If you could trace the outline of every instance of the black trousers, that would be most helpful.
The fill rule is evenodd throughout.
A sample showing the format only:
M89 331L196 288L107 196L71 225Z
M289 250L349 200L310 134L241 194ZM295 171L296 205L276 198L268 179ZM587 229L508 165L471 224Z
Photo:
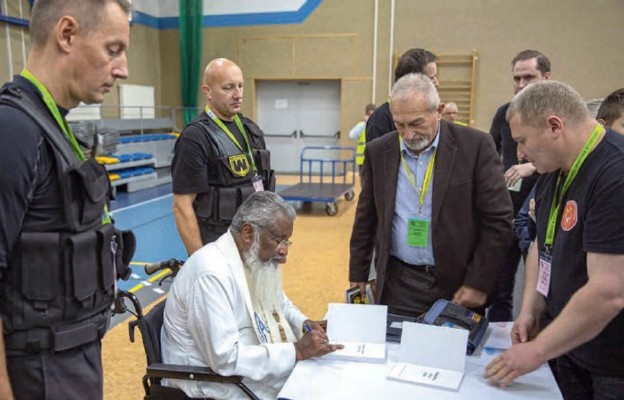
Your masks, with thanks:
M507 253L500 268L498 275L497 288L497 295L493 303L488 310L488 318L490 322L504 322L513 320L513 297L515 282L515 278L522 253L519 247L518 239L514 234L514 238L507 249Z
M7 364L9 376L15 400L97 400L103 398L103 380L101 350L101 342L97 341L65 351L53 353L44 352L34 355L15 356L7 355Z
M429 310L433 303L440 298L435 268L431 267L417 266L413 266L391 256L387 265L383 291L380 303L388 306L388 313L415 317L419 316Z
M587 370L579 366L566 354L555 359L556 373L557 380L563 396L564 400L620 400L624 399L624 377L611 376L605 375L598 375Z

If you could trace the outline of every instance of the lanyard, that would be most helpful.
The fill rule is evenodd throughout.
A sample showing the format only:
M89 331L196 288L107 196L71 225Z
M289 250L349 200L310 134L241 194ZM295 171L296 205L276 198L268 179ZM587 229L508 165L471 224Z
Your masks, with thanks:
M68 140L73 151L80 161L84 161L86 159L74 135L66 121L61 115L57 105L47 88L29 71L26 69L22 69L21 76L25 78L35 85L41 94L44 102L58 125Z
M594 130L585 143L581 151L576 158L571 168L569 173L564 182L558 197L556 194L557 190L556 189L551 203L546 234L544 245L545 245L546 251L550 251L554 242L556 222L561 202L578 173L582 165L604 131L601 125L597 124ZM555 189L559 188L561 182L562 170L558 176Z
M236 138L223 122L206 106L205 111L209 116L219 127L232 141L240 150L244 152L242 147ZM247 153L251 160L252 164L253 171L257 173L257 170L254 159L252 154L252 150L243 125L238 114L234 114L234 120L236 125L240 131L244 139L247 146Z
M423 207L425 198L432 178L433 173L433 169L437 152L437 147L433 153L430 159L426 170L422 187L420 190L419 204L421 208ZM415 179L413 175L408 167L402 152L400 151L401 158L402 162L402 166L406 173L410 182L414 188L418 190ZM401 146L402 139L399 135L399 142Z
M85 161L86 159L74 135L66 121L61 115L57 105L52 96L45 86L29 71L27 69L23 69L20 75L28 80L37 87L45 104L69 142L72 150L80 161ZM105 224L113 223L108 209L108 206L105 203L101 222Z

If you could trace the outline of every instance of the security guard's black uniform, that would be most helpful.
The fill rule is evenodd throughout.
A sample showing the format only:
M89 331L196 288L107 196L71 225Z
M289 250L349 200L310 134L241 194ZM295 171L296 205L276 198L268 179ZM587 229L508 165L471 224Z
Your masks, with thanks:
M3 165L0 172L0 183L8 185L3 190L11 190L0 201L0 216L6 223L0 223L0 303L8 368L14 395L18 398L94 398L101 397L101 364L100 341L108 327L118 276L127 279L130 272L128 265L134 249L134 236L116 230L104 208L109 199L110 187L106 171L92 159L82 161L42 100L42 92L22 77L16 77L15 82L3 86L0 96L0 138L0 159L17 160L13 169ZM21 139L26 142L6 149L7 137L22 135Z
M236 123L223 122L236 141L221 128L207 112L203 112L198 118L185 127L175 146L172 168L173 192L177 194L198 194L193 205L198 222L203 244L210 243L226 232L237 209L248 196L255 191L254 180L261 181L264 190L275 190L275 176L270 167L270 154L265 145L262 131L253 121L239 115L240 120L245 132L241 132ZM248 150L247 143L251 149L251 156Z

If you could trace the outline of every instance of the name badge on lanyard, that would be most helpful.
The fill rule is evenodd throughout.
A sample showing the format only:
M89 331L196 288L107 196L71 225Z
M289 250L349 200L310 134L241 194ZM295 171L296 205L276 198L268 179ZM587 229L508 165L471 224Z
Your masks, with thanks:
M539 257L539 267L538 272L537 291L545 297L549 296L548 295L550 284L552 257L544 252L540 252Z
M540 251L539 260L539 267L537 289L538 292L546 297L548 293L550 284L552 259L551 252L555 237L558 217L560 207L569 189L587 157L604 133L604 128L598 123L587 139L583 147L576 158L563 182L563 186L558 195L557 192L561 183L563 174L563 170L560 171L555 184L555 188L547 221L546 234L544 242L544 250ZM566 216L565 210L562 219L562 229L566 231L563 220Z
M426 218L411 217L408 220L407 243L409 246L423 248L428 248L428 236L430 224L430 220Z
M262 178L258 175L256 174L252 179L253 186L255 190L255 192L260 192L264 191L264 188Z
M427 248L428 246L429 231L432 219L418 216L418 217L408 217L407 244L412 247ZM433 176L433 171L437 150L436 148L430 158L425 173L422 187L418 190L415 177L410 170L401 152L401 156L402 166L411 184L419 193L419 215L421 214L425 203L425 199ZM401 146L402 138L399 136L399 146Z

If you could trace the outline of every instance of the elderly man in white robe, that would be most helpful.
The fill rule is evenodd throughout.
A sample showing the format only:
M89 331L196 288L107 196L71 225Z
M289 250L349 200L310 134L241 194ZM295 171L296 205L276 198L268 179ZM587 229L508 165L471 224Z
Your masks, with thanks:
M163 362L184 365L207 366L223 375L241 375L245 384L260 398L275 398L294 367L296 361L327 354L343 346L328 344L324 321L311 321L290 301L282 289L279 264L285 263L296 214L293 208L272 192L255 192L240 206L227 233L194 253L187 261L173 283L166 303L162 336ZM244 398L243 392L234 385L177 380L169 380L164 384L182 389L189 397L206 397L222 399Z

